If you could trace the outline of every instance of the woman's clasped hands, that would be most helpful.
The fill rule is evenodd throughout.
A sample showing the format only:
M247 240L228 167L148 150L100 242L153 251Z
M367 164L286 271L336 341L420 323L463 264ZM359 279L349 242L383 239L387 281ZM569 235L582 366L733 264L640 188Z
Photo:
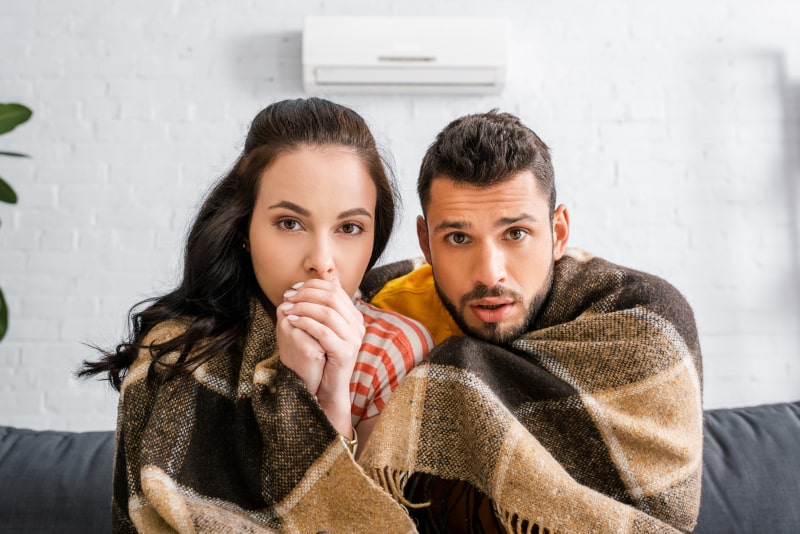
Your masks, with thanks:
M343 290L337 279L326 280L313 278L294 285L284 293L284 302L277 307L276 314L278 344L282 363L297 374L304 382L308 390L315 396L336 430L347 438L352 435L350 392L350 381L365 332L362 313L354 306L352 298Z

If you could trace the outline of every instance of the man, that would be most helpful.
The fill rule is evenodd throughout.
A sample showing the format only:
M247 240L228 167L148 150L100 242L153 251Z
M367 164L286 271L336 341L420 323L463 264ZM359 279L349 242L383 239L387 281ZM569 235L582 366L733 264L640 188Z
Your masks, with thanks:
M569 237L569 214L564 204L555 207L556 196L553 171L548 150L540 139L510 114L490 113L465 117L454 122L444 130L423 158L417 189L424 214L417 219L418 240L428 264L405 277L391 281L372 300L374 304L420 318L431 331L438 343L451 336L464 333L493 343L507 344L526 331L548 295L552 281L554 262L562 257Z
M547 146L515 116L495 111L456 119L440 133L423 158L417 187L423 214L417 221L418 240L427 263L399 277L396 273L407 265L397 264L373 271L361 288L372 303L408 315L427 326L439 345L399 388L402 393L388 405L378 437L360 462L366 469L384 473L381 483L410 508L423 503L415 518L421 531L461 531L500 530L552 532L640 532L692 530L699 510L702 441L701 366L699 345L691 308L667 282L567 248L570 215L564 205L557 206L553 170ZM408 448L377 445L392 442L409 443Z

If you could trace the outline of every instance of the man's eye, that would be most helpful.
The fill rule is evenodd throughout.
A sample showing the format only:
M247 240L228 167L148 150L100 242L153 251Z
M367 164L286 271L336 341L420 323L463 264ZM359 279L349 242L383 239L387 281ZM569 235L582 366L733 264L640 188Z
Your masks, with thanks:
M454 244L459 245L467 243L468 239L466 235L462 233L454 233L447 236L447 240Z
M513 228L507 231L507 238L514 241L520 240L524 238L529 233L521 228Z

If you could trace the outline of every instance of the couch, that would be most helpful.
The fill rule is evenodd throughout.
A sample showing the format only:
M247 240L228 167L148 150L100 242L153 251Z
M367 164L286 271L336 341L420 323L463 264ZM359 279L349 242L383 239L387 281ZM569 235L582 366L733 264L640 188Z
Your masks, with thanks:
M709 410L705 412L703 485L700 515L695 533L800 533L800 401L739 408ZM110 496L114 437L113 432L87 432L37 431L0 426L0 533L77 533L110 532Z

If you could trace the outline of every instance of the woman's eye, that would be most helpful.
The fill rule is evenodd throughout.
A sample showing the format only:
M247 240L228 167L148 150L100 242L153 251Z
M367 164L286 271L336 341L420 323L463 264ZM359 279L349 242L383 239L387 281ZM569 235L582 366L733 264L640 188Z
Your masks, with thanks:
M524 230L520 228L511 228L507 233L508 239L515 241L523 239L528 233Z
M447 240L454 244L459 245L467 243L468 239L466 235L462 233L453 233L447 236Z
M355 235L361 233L363 230L363 228L357 224L353 223L346 223L341 226L342 233L350 235Z
M292 219L283 219L277 222L277 226L281 229L291 231L298 230L300 227L299 221Z

